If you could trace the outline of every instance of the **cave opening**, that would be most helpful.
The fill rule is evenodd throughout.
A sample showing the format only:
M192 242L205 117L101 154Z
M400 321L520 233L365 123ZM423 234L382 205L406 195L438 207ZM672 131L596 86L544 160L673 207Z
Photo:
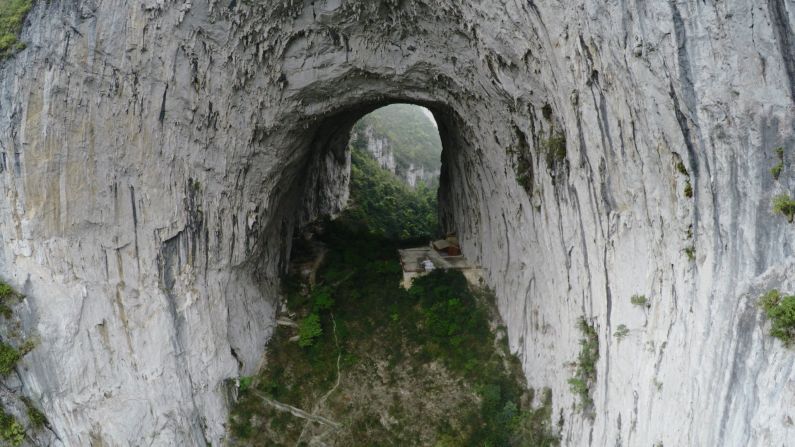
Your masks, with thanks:
M443 263L462 256L451 227L444 220L450 163L456 163L468 147L459 145L462 131L454 126L455 114L439 104L409 104L394 101L356 108L324 118L314 134L309 152L293 174L301 186L292 203L301 208L290 241L275 329L268 344L263 368L254 375L240 378L237 400L231 411L230 435L236 445L294 445L322 443L332 445L554 445L557 438L551 427L551 393L528 389L518 359L508 351L506 330L501 324L492 293L472 280L462 268L447 268ZM416 135L435 137L431 154L388 147L396 141L412 141L416 150L426 146ZM408 255L421 271L406 277L406 251L421 249ZM401 126L410 128L409 135L400 135Z

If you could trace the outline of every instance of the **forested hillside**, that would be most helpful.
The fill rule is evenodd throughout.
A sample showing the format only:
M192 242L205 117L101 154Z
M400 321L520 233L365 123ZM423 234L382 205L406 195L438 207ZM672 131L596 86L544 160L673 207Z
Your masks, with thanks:
M437 234L437 186L420 183L417 188L411 189L390 172L380 168L376 161L362 149L352 146L351 191L349 206L341 218L374 234L378 234L391 238L403 239L418 238L431 238Z
M363 117L355 126L352 133L352 145L367 150L368 143L372 144L377 140L382 141L390 155L394 157L395 168L394 173L405 180L413 170L423 170L424 183L431 183L438 178L438 172L441 166L440 160L442 147L437 128L428 111L422 107L409 104L393 104L377 110Z

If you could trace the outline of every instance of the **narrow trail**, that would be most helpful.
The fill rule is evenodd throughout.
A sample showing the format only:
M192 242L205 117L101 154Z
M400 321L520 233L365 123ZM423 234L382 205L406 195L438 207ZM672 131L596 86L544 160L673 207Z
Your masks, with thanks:
M253 391L255 395L267 404L280 411L287 412L294 416L314 422L332 427L335 429L341 428L341 424L326 418L309 413L301 409L272 399L264 394L257 391Z
M339 386L341 381L341 370L340 366L341 362L341 352L337 335L337 330L336 321L332 312L331 317L333 325L333 332L338 354L336 364L337 374L336 381L333 387L327 391L324 395L320 397L313 407L311 415L314 417L321 406L333 392L335 392ZM339 424L338 426L324 432L313 438L309 442L310 445L317 444L324 445L320 440L331 431L340 428ZM313 419L307 419L307 421L303 428L295 445L299 446L312 420Z

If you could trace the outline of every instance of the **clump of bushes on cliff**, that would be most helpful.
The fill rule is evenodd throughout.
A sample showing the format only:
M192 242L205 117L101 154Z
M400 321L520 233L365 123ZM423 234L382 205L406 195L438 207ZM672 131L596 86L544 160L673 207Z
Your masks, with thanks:
M592 388L596 381L596 366L599 356L599 346L598 335L594 325L590 323L582 316L577 323L582 336L580 340L580 351L576 364L575 376L569 379L569 384L573 393L579 396L580 400L580 408L590 416L593 406L593 400L591 394Z
M795 200L791 199L788 194L779 194L773 198L772 207L773 212L781 214L787 217L787 218L791 224L795 215Z
M0 406L0 439L6 442L2 445L9 445L15 447L19 446L25 441L25 431L23 427L16 419L13 415L6 413Z
M0 59L4 58L12 54L16 51L24 47L23 44L19 43L17 37L21 29L25 17L32 7L32 0L0 0Z
M5 343L0 342L0 375L6 375L10 373L13 369L21 357L21 355L18 350L11 346Z
M779 160L777 164L773 166L770 170L771 174L775 180L778 180L782 171L784 167L784 147L779 147L774 150Z
M795 295L784 296L776 289L772 289L760 298L760 304L771 323L771 328L770 335L783 341L785 345L792 346L795 342Z
M567 153L565 133L557 132L543 142L543 147L547 166L551 169L558 164L565 161Z
M0 281L0 315L1 315L8 319L12 316L12 310L8 303L8 301L18 296L17 292L9 285L2 281Z

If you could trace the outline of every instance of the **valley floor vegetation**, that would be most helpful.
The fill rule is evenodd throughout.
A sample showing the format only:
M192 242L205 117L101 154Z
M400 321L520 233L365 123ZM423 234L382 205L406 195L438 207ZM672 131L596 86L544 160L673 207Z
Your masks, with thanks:
M257 376L240 379L239 398L229 421L234 445L313 445L311 441L342 446L550 446L559 443L552 424L551 393L542 389L539 396L524 386L524 378L518 360L508 352L505 331L493 323L497 317L492 297L487 291L471 290L461 273L438 271L416 280L410 291L400 288L401 269L396 256L399 241L355 230L343 222L329 222L321 240L328 251L313 287L294 276L285 280L286 307L283 313L298 325L279 325L267 349L267 365Z

